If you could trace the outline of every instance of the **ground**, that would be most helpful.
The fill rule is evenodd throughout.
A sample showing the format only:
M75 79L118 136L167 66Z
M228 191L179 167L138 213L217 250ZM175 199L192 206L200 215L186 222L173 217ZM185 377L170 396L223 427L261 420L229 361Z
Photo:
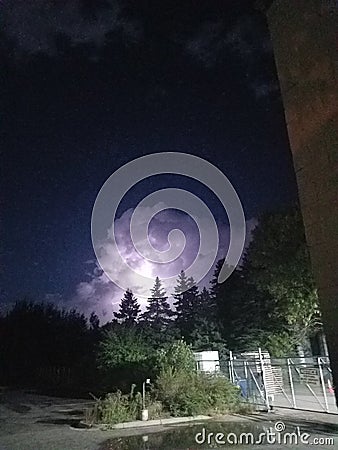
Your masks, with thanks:
M51 397L20 391L5 391L0 396L0 450L98 450L104 448L103 443L115 437L121 437L133 435L144 435L146 430L140 428L120 430L103 431L98 429L79 429L75 427L83 417L83 411L86 406L86 400L74 400ZM331 435L336 437L336 445L330 448L336 448L338 444L338 415L318 413L309 413L285 409L267 414L254 414L249 417L235 416L228 416L222 419L230 423L235 422L261 423L265 425L269 424L273 425L277 420L281 420L290 425L300 426L302 430L320 435ZM168 426L147 427L147 434L168 430ZM322 446L319 448L329 448Z

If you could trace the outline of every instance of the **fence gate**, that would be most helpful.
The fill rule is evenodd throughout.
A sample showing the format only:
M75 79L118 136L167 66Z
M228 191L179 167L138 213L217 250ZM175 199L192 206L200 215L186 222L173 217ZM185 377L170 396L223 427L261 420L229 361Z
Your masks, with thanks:
M260 350L252 352L246 352L235 356L231 351L228 363L229 378L232 382L240 387L243 398L247 401L258 406L263 406L268 409L274 406L332 413L338 413L332 382L332 374L329 359L325 357L297 358L289 358L275 359L270 357L269 353Z

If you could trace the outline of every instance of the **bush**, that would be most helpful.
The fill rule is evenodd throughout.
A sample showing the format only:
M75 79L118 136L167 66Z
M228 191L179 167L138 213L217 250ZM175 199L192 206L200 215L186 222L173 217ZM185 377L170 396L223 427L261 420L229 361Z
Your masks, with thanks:
M152 400L152 398L148 398L146 402L146 409L148 409L149 418L150 420L155 419L163 418L164 417L168 417L170 414L164 411L162 403L160 401Z
M236 410L239 406L240 396L238 389L234 386L225 378L181 370L175 370L171 368L167 368L161 372L156 382L157 399L162 402L163 408L169 411L172 416L187 416L201 414L221 414Z
M108 426L120 423L137 420L141 419L142 401L142 397L139 392L133 395L134 386L133 385L131 394L127 395L118 390L117 392L107 394L107 395L103 400L97 399L93 408L88 408L85 413L85 421L88 425L92 425L95 423L100 423ZM156 419L168 416L168 414L163 411L162 403L158 401L154 401L148 392L146 399L146 407L149 413L149 419Z
M180 370L190 372L195 370L196 365L193 352L190 346L186 344L183 340L178 340L168 345L161 349L157 353L157 368L161 371L171 368L174 370Z
M117 388L124 392L128 392L129 386L133 383L140 385L144 379L152 375L152 367L154 366L152 350L148 344L142 333L138 332L136 328L120 325L109 331L105 332L99 346L99 350L98 361L104 386L106 392Z
M149 347L146 342L141 333L139 333L133 328L122 327L105 332L103 339L100 343L99 352L99 362L101 368L117 368L131 364L144 364L149 358Z
M98 399L93 409L86 412L86 422L91 424L94 423L101 423L109 425L136 420L139 419L142 407L142 399L141 394L137 393L134 397L132 392L130 395L122 394L119 390L116 392L107 394L107 396L102 400Z
M158 374L154 385L146 395L146 405L151 419L168 416L192 416L200 414L222 414L238 410L240 403L240 391L226 379L220 376L208 375L196 372L194 356L190 346L183 341L177 341L156 352L156 370ZM119 391L109 395L103 400L99 400L95 406L97 413L88 414L91 424L95 421L107 424L111 424L139 419L142 406L142 397L140 393L133 395L133 390L137 385L133 385L131 395L124 395ZM113 349L112 342L117 342L115 336L110 335L103 345L107 359L111 365L117 365L112 358L113 354L121 356L120 352L128 356L129 370L132 362L134 365L139 357L139 363L144 363L143 352L137 351L144 346L139 347L140 341L136 347L128 349L123 346ZM122 360L117 359L117 363L121 364Z

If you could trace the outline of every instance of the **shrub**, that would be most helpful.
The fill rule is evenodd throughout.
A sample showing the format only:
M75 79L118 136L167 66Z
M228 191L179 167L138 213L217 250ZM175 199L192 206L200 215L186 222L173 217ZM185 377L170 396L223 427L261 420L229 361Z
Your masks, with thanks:
M161 402L155 400L155 401L150 398L146 401L146 409L148 409L149 417L149 419L157 419L162 418L169 415L170 414L163 411L163 406Z
M186 344L183 340L178 340L168 345L161 349L157 353L157 368L161 371L171 368L174 370L179 370L191 372L195 369L196 365L194 358L193 352L190 346Z
M208 399L210 410L209 412L213 414L216 413L226 413L230 411L235 411L239 408L240 396L238 388L233 385L227 378L210 375L200 374L199 373L200 387L202 390L204 387L204 394Z
M99 358L100 368L117 368L131 364L143 364L149 359L149 348L143 336L134 329L120 326L120 328L108 331L104 334L104 337L100 344Z
M107 396L102 400L98 399L93 409L86 412L86 421L92 424L92 423L97 422L109 425L136 420L139 419L142 406L142 401L141 394L137 393L134 397L133 395L122 394L119 390L116 392L107 394Z
M198 373L193 371L175 370L172 368L167 368L161 372L156 381L157 397L162 403L164 408L169 411L171 415L176 416L182 415L211 414L220 414L235 410L239 406L240 396L238 389L234 386L225 378Z
M151 371L154 364L152 350L148 344L142 333L138 332L135 327L122 326L117 326L113 329L104 333L102 341L100 342L98 360L99 366L104 384L104 388L106 392L118 388L123 392L127 392L130 384L135 383L140 385L144 379L152 375Z

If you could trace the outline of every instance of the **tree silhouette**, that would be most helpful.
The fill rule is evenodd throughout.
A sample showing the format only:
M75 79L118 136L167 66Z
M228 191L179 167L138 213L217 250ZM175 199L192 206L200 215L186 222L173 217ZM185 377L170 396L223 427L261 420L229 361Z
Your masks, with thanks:
M119 309L119 312L114 312L114 317L124 324L129 326L131 325L135 325L137 321L138 317L140 313L140 306L136 297L135 297L130 289L127 289L122 300L121 301Z
M301 214L298 208L276 213L265 213L259 219L258 224L252 233L252 239L247 249L241 264L224 283L218 284L217 279L224 260L220 260L217 264L211 286L211 295L216 300L218 315L222 323L222 335L231 349L236 350L251 349L259 346L267 348L276 356L290 355L295 353L295 344L307 343L307 338L320 329L320 314L317 302L317 295L312 274L308 250L306 244Z
M194 328L194 324L200 312L200 302L198 289L194 280L191 276L188 278L183 269L179 275L177 280L177 284L174 289L175 291L174 297L176 301L174 302L176 319L176 323L181 333L181 336L189 343L191 342L191 334Z
M173 314L173 313L167 300L168 298L166 295L165 289L162 287L162 283L158 276L155 280L154 286L151 290L151 297L148 298L148 302L145 313L141 316L146 322L154 327L159 329L163 329L168 323Z
M300 343L321 326L317 294L312 272L308 248L306 244L304 228L301 214L298 208L294 208L289 211L262 215L257 226L252 233L252 240L246 252L243 264L243 275L248 285L255 289L259 301L252 302L252 297L247 298L244 306L246 312L254 312L265 329L283 333L287 331L290 337L297 339Z
M20 384L40 384L44 382L39 375L42 369L61 367L71 369L73 374L79 373L84 374L83 367L95 362L87 320L84 315L79 313L74 310L68 311L58 309L55 305L48 303L35 303L29 300L16 303L12 310L2 319L2 328L0 350L2 370L6 372L8 381Z
M92 312L89 319L90 329L94 331L98 330L100 325L100 321L99 318L95 312Z

